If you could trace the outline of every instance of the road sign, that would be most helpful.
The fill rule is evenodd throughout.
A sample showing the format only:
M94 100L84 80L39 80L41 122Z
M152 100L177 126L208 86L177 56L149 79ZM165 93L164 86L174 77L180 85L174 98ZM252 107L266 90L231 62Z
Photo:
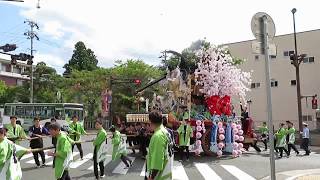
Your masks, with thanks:
M253 41L252 42L252 50L254 54L264 54L264 50L263 43L258 41L259 40L255 40ZM273 55L276 56L277 54L277 48L275 44L273 43L269 43L269 46L268 51L269 55Z
M274 135L272 127L273 126L272 113L272 106L271 91L270 74L269 51L272 51L272 47L276 47L270 44L269 42L269 38L271 39L274 37L275 33L275 26L272 19L268 14L259 12L254 15L251 22L251 28L254 35L257 39L257 41L252 43L253 51L264 54L265 56L265 75L266 79L265 83L266 85L267 99L267 103L268 111L267 116L269 129L269 142L273 142L274 138L273 137ZM270 143L270 170L271 180L276 180L275 171L275 166L274 147L274 143Z
M265 16L267 17L267 25L268 23L267 30L268 38L272 40L275 35L276 29L275 30L275 25L271 17L267 14L263 12L258 12L252 17L251 24L251 28L252 32L257 39L258 41L262 39L261 38L263 34L263 27L260 26L262 25L261 23L262 17Z

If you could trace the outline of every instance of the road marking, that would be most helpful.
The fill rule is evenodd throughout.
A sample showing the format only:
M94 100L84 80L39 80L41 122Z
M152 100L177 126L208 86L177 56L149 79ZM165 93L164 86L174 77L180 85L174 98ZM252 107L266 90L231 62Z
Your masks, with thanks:
M129 168L124 168L127 166L122 162L120 162L116 168L111 172L115 174L120 174L124 175L128 172ZM132 160L133 163L135 159L135 158L136 157L127 157L131 160Z
M189 179L183 166L179 161L178 163L174 164L172 172L172 179L175 180L189 180Z
M140 174L140 176L145 177L146 171L146 163L145 161L142 169L142 170Z
M238 168L234 166L230 165L221 165L221 166L235 177L239 180L257 180L248 174L244 172Z
M75 161L72 162L69 167L72 168L76 168L85 163L88 161L93 158L93 153L91 153L87 154L87 155L83 157L83 160L79 160Z
M205 180L223 180L220 178L221 177L217 175L214 170L211 169L213 168L208 167L210 166L204 163L195 163L195 165L198 170L201 174Z
M112 157L111 155L110 155L105 155L107 156L105 161L104 162L104 166L106 166L110 161L111 163ZM94 165L90 166L87 170L93 171L93 166Z
M80 153L78 152L73 152L73 157L74 157ZM51 162L45 163L48 165L53 165L53 161L49 161Z

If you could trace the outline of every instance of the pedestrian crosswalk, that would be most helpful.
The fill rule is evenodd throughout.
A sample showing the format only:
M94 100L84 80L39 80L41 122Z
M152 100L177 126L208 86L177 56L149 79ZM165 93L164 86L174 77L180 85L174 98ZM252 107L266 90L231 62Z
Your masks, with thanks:
M224 170L240 180L254 180L254 178L245 172L234 166L230 165L213 165L209 163L191 163L191 166L185 167L182 163L178 161L174 161L173 166L172 172L173 180L189 180L194 179L189 177L190 173L187 171L191 168L194 168L200 174L198 179L209 180L220 180L224 179L219 172L214 171L214 166L221 166ZM89 153L85 155L82 160L79 157L79 152L73 152L74 161L70 165L70 169L79 169L87 171L93 171L93 153ZM112 174L127 175L130 171L131 168L125 168L125 164L123 162L119 161L112 170L111 169ZM138 160L134 157L129 157L133 164L132 164L134 169L138 168L140 171L134 176L141 177L145 176L146 163L144 161L143 165L134 162ZM25 156L21 159L22 168L26 164L34 164L33 156L29 154ZM104 164L107 166L112 160L112 156L108 154ZM45 158L50 161L46 165L52 165L53 161L52 157L46 155ZM141 163L141 160L138 161Z

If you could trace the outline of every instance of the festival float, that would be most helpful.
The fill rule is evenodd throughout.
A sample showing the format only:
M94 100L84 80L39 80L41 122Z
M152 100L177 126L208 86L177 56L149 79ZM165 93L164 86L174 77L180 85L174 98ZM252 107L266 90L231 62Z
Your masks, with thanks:
M179 69L179 66L172 70L167 70L166 76L153 82L142 88L138 92L142 91L146 88L156 83L162 83L163 87L167 87L165 96L160 96L155 94L151 105L151 109L159 109L167 116L169 123L173 129L177 129L182 121L186 119L190 122L194 132L192 149L198 156L202 151L207 155L220 157L224 155L231 155L236 158L242 154L243 148L248 149L249 145L253 139L253 134L251 126L252 120L247 122L243 130L240 118L235 115L231 99L236 98L244 102L246 93L250 89L247 87L251 82L251 74L248 72L243 72L234 64L234 60L228 51L226 47L221 47L209 46L203 47L196 53L197 57L197 67L193 70ZM133 115L127 115L127 121L132 122L136 122ZM136 116L144 122L148 122L148 116Z

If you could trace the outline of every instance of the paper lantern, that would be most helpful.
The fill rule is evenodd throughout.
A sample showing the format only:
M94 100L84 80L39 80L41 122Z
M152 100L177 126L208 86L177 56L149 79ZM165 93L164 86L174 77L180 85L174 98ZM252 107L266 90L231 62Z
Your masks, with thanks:
M244 141L244 137L242 136L240 136L239 139L239 141L243 142Z
M199 132L196 133L196 138L199 139L202 137L202 134Z
M218 142L218 148L221 149L224 147L224 143L220 142L219 144Z
M234 123L231 124L232 129L235 129L236 128L236 124Z
M224 134L220 134L219 137L219 138L222 142L225 138Z
M239 147L239 145L236 141L234 144L233 142L233 146L235 149Z
M201 123L203 123L199 120L197 120L196 123L197 126L201 126Z
M239 130L238 133L239 135L243 135L244 131L243 130Z
M243 147L243 143L238 143L240 149L244 148Z
M200 149L196 149L195 152L196 155L200 155Z
M235 127L239 130L241 129L241 125L239 124Z
M233 129L233 133L236 134L238 134L238 129Z
M233 149L232 154L233 156L237 156L238 155L238 151L234 150Z
M218 127L221 128L223 127L223 123L222 122L218 122Z
M224 134L225 132L226 131L222 128L219 128L219 132L220 134Z
M235 141L238 141L239 140L239 136L237 135L234 136Z
M257 136L254 132L253 134L253 137L256 138L257 138Z
M202 131L202 127L201 126L197 126L196 130L197 128L197 131Z
M198 148L201 144L201 140L196 140L196 146L198 146Z
M218 152L217 150L217 156L221 157L223 153L220 149Z
M238 152L238 155L242 155L242 151L240 150L236 151Z

